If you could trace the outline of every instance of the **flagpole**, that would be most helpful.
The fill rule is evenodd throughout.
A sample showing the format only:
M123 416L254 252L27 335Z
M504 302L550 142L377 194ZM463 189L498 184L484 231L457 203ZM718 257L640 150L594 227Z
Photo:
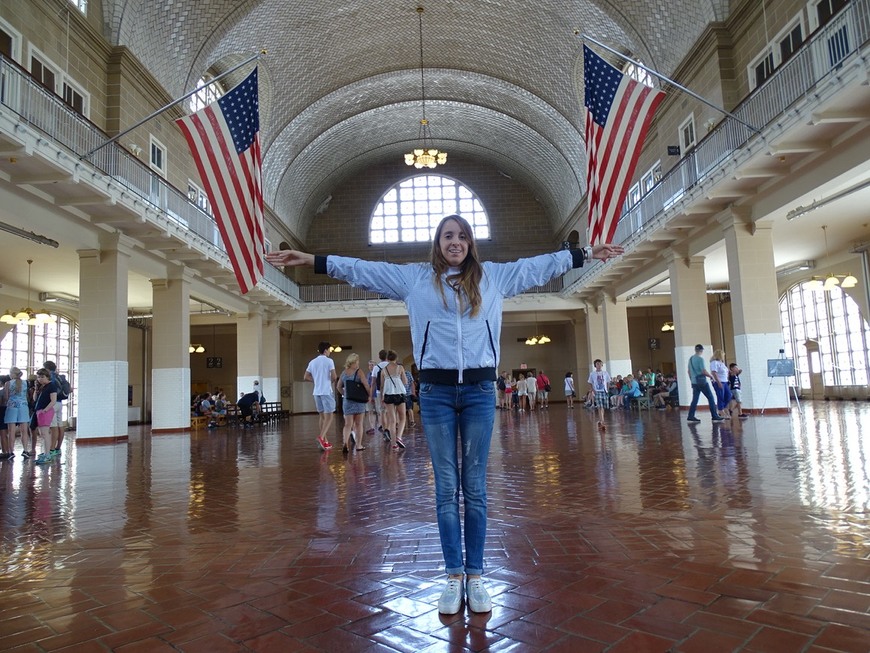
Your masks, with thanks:
M761 135L761 130L747 123L732 113L710 102L701 96L666 76L652 69L616 50L587 35L575 29L574 34L584 39L589 41L622 58L639 68L657 77L683 91L715 110L724 114L732 118L749 129Z
M176 99L155 111L145 118L94 148L79 157L82 160L86 159L104 147L112 143L179 103L183 101L226 76L234 72L238 69L258 59L266 54L267 50L261 50L260 52L208 81L203 85Z

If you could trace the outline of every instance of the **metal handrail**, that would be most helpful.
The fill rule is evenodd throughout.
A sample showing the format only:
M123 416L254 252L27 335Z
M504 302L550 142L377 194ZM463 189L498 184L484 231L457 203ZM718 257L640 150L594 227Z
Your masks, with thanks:
M788 61L777 69L768 79L734 109L733 113L746 123L764 129L771 125L797 101L811 91L817 84L842 66L846 59L858 51L870 38L870 0L853 0L802 45ZM622 244L641 235L647 227L675 205L695 187L704 182L756 134L732 118L725 118L673 167L662 178L658 183L635 204L623 212L612 241ZM597 266L569 271L565 276L566 287L595 274Z
M18 116L19 120L42 133L78 157L80 153L87 152L106 141L108 137L101 129L73 110L58 96L40 84L25 70L0 54L0 103ZM87 161L177 226L190 232L225 255L213 259L219 264L229 268L225 249L214 218L194 204L188 197L124 148L112 143L93 154ZM265 267L270 269L263 274L266 281L291 297L298 297L298 288L292 280L270 266Z

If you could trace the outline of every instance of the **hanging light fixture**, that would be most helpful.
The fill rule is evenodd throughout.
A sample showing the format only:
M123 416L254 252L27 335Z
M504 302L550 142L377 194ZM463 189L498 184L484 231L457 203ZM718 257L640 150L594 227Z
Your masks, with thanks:
M662 333L663 332L668 332L675 331L674 323L671 321L665 321L661 328Z
M530 346L541 345L546 344L551 342L551 339L547 335L536 335L531 337L527 337L524 344ZM537 334L538 330L537 313L535 313L535 333Z
M424 68L423 49L423 31L422 16L425 9L419 5L416 10L418 14L419 30L420 68L421 81L422 115L417 138L420 143L419 147L404 155L405 163L418 169L424 168L434 168L438 165L445 165L447 158L447 153L434 147L431 142L432 138L429 123L426 117L426 102Z
M0 318L0 322L8 324L26 324L32 326L44 324L57 321L57 316L41 310L37 313L30 307L32 259L28 259L28 279L27 308L23 308L16 312L8 309Z
M803 284L803 288L810 291L831 291L838 286L845 289L852 288L856 286L858 282L856 277L850 273L848 274L835 274L831 273L825 277L817 276L813 276L810 280ZM825 256L828 257L827 225L822 225L825 247Z
M339 345L332 346L332 344L329 348L329 353L338 353L342 352L342 347ZM328 337L331 342L331 320L328 320Z
M206 352L206 348L201 344L189 344L189 353L197 353L201 354Z

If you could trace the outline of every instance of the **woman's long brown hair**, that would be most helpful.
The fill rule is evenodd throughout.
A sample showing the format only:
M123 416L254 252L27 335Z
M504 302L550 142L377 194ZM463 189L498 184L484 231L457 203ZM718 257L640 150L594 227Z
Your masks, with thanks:
M445 307L447 302L443 286L440 280L442 274L451 267L442 254L440 244L440 238L446 222L451 220L456 221L465 235L468 246L467 256L461 266L459 273L450 275L446 279L447 283L459 290L459 300L460 308L464 311L467 302L472 317L476 317L479 312L482 300L480 290L480 284L483 274L482 266L480 262L473 231L470 224L462 217L458 215L450 215L443 218L436 229L432 245L431 260L434 273L434 282L442 297Z

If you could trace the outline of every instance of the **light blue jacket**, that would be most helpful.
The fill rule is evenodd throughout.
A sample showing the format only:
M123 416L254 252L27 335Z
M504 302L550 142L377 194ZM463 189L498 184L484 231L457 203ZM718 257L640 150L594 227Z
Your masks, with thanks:
M497 368L499 363L503 300L516 295L530 288L545 284L570 269L583 265L582 251L561 251L505 263L484 262L480 288L482 300L478 316L471 317L468 305L460 314L457 292L442 279L446 304L434 283L432 267L430 263L396 264L330 255L315 262L315 269L355 286L404 302L409 316L414 358L420 370L433 369L458 370L460 384L462 370L481 368Z

